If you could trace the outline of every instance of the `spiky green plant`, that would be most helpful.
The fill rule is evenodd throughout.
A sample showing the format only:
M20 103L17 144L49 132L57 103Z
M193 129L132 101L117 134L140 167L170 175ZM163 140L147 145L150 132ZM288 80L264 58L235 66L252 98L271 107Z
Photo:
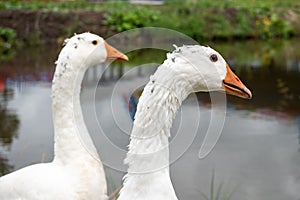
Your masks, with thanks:
M215 171L213 170L210 183L210 192L209 196L201 192L201 194L204 200L230 200L232 197L235 191L235 189L230 189L228 186L224 188L224 182L222 181L218 184L217 189L216 191L215 188Z

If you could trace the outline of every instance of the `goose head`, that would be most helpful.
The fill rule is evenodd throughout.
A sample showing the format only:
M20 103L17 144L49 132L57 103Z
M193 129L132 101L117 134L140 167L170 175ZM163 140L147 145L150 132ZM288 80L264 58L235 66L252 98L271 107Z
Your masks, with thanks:
M81 34L77 34L70 38L65 40L65 46L60 53L58 61L62 58L64 60L74 66L74 65L79 66L83 68L87 68L107 61L119 60L123 60L127 61L128 57L120 52L116 49L110 45L101 37L97 35L90 33L83 33Z
M227 63L221 55L216 51L212 48L198 45L186 45L181 47L177 47L172 53L167 54L166 64L170 64L175 71L181 75L184 79L188 81L192 88L193 92L206 91L216 91L220 90L224 91L228 94L234 95L239 97L249 99L253 97L250 91L240 80L232 71Z

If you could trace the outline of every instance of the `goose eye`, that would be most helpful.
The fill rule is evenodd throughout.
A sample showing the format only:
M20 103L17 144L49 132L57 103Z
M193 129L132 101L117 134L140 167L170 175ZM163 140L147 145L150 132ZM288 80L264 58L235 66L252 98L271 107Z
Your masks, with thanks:
M98 43L99 42L95 40L93 41L92 42L93 45L97 45Z
M211 56L210 54L210 60L213 62L217 62L218 60L218 56L216 54L212 54Z

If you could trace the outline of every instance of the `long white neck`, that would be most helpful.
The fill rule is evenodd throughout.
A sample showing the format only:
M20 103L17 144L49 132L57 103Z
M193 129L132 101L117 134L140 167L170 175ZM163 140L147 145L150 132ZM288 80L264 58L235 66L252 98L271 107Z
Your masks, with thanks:
M151 76L150 81L146 86L140 99L138 105L133 128L131 135L129 147L129 151L124 162L129 165L128 173L125 180L123 189L120 194L120 200L139 199L177 199L176 195L171 182L169 174L169 144L168 139L173 120L179 107L184 99L192 92L192 89L184 78L168 65L161 65L153 76Z
M63 55L58 58L56 69L52 85L52 103L53 117L55 136L55 155L54 160L63 162L64 164L80 162L85 158L90 158L91 156L99 160L99 157L92 141L89 135L83 119L80 103L80 97L81 83L85 72L85 68L81 67L83 63L71 62L69 56L63 54Z

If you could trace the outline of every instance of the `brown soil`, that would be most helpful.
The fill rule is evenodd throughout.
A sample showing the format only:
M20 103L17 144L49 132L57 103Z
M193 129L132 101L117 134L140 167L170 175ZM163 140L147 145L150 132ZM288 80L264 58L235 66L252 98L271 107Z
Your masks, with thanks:
M79 33L89 31L100 35L106 37L108 33L108 28L102 25L103 20L104 12L85 11L68 12L64 13L52 12L15 10L0 10L0 26L8 27L16 30L18 38L24 40L39 40L47 42L61 42L62 39L70 36L75 33Z

